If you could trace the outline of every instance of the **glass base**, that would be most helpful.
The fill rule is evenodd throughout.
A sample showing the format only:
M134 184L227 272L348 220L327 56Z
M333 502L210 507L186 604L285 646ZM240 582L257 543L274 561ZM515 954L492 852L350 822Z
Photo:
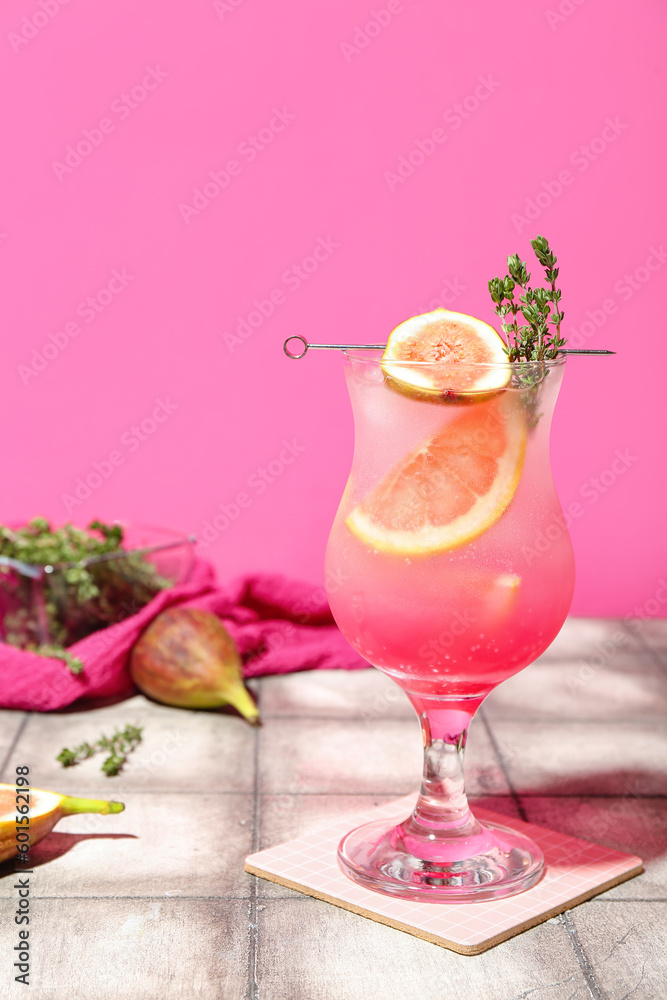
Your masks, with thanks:
M493 823L482 825L476 822L473 834L462 838L436 839L421 842L408 834L409 820L402 824L386 819L365 824L353 830L344 837L338 848L338 861L343 872L358 884L386 895L424 902L471 902L512 896L533 886L541 877L544 865L543 853L531 839L509 828Z

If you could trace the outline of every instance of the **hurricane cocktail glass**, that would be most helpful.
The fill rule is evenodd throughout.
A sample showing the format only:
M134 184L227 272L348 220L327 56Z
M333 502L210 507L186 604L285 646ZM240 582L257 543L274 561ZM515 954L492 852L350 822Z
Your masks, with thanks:
M552 479L549 457L549 428L565 360L497 365L449 366L440 362L382 363L379 352L347 352L344 365L355 418L355 446L351 474L330 535L327 553L330 604L339 627L355 649L405 690L421 721L424 750L423 782L411 816L373 822L350 832L339 845L339 864L359 884L391 895L429 901L465 901L513 895L535 884L543 870L543 855L535 843L518 831L474 819L464 791L463 758L470 722L491 689L534 661L556 637L570 608L574 581L572 548ZM436 393L419 385L441 387Z

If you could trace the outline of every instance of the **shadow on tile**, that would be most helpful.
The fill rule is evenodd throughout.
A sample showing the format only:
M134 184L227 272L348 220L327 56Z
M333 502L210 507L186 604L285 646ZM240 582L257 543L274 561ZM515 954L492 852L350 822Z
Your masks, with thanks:
M33 847L30 853L30 869L37 868L65 855L80 842L91 840L97 841L106 840L139 839L138 835L125 833L92 834L72 834L53 831L42 841ZM0 865L0 882L6 878L14 878L21 873L21 868L17 866L13 858Z
M147 696L137 689L133 688L121 694L105 698L81 699L68 706L49 712L48 716L73 715L79 715L94 712L98 710L115 706L134 699L144 700L148 706L153 706L157 708L172 707ZM208 709L199 708L196 711L204 716L218 716L243 719L242 715L229 704L218 708ZM251 690L252 694L256 697L255 691ZM183 711L192 711L188 709L179 709Z
M520 782L514 784L517 794L523 799L543 797L547 798L588 797L594 799L598 797L611 798L631 803L644 798L667 796L667 777L663 771L648 769L629 769L594 771L548 780L537 778L526 787L522 787Z
M538 825L626 852L639 855L645 863L646 871L640 880L619 886L616 895L661 898L665 896L665 876L667 872L667 813L664 800L652 798L639 799L575 797L568 798L522 797L521 801L528 820Z
M602 780L600 775L583 775L580 781L570 779L544 784L519 797L528 821L556 831L641 857L646 868L641 876L608 891L604 898L664 899L667 870L667 813L664 797L647 794L641 790L655 784L656 774L650 771L635 770L605 773L604 779L617 787L616 795L597 795L590 792Z

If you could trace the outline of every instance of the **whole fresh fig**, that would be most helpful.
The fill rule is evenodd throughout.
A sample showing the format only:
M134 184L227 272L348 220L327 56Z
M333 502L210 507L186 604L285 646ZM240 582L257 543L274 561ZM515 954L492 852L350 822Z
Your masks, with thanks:
M164 704L191 709L208 709L230 704L252 724L259 724L259 712L242 679L242 664L235 643L216 615L206 611L190 608L173 608L163 612L154 619L133 647L130 659L130 670L134 683L143 693Z

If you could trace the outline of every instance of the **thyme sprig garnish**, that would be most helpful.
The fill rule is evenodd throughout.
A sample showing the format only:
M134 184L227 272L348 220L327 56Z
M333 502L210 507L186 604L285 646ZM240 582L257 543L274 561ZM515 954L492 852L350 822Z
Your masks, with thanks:
M518 253L507 257L508 274L501 278L497 277L490 280L488 285L496 313L501 319L501 326L507 342L505 349L509 362L555 360L566 341L561 334L561 325L564 315L560 308L561 292L556 286L559 270L556 257L551 250L545 237L538 236L530 242L539 264L544 267L548 287L533 287L529 284L531 276L527 269L527 263L521 260Z
M93 744L85 741L72 749L64 748L56 758L64 767L71 767L91 757L100 751L108 754L101 766L101 770L108 776L114 776L120 772L127 760L128 756L142 740L143 727L128 725L123 730L115 729L111 738L103 735Z

